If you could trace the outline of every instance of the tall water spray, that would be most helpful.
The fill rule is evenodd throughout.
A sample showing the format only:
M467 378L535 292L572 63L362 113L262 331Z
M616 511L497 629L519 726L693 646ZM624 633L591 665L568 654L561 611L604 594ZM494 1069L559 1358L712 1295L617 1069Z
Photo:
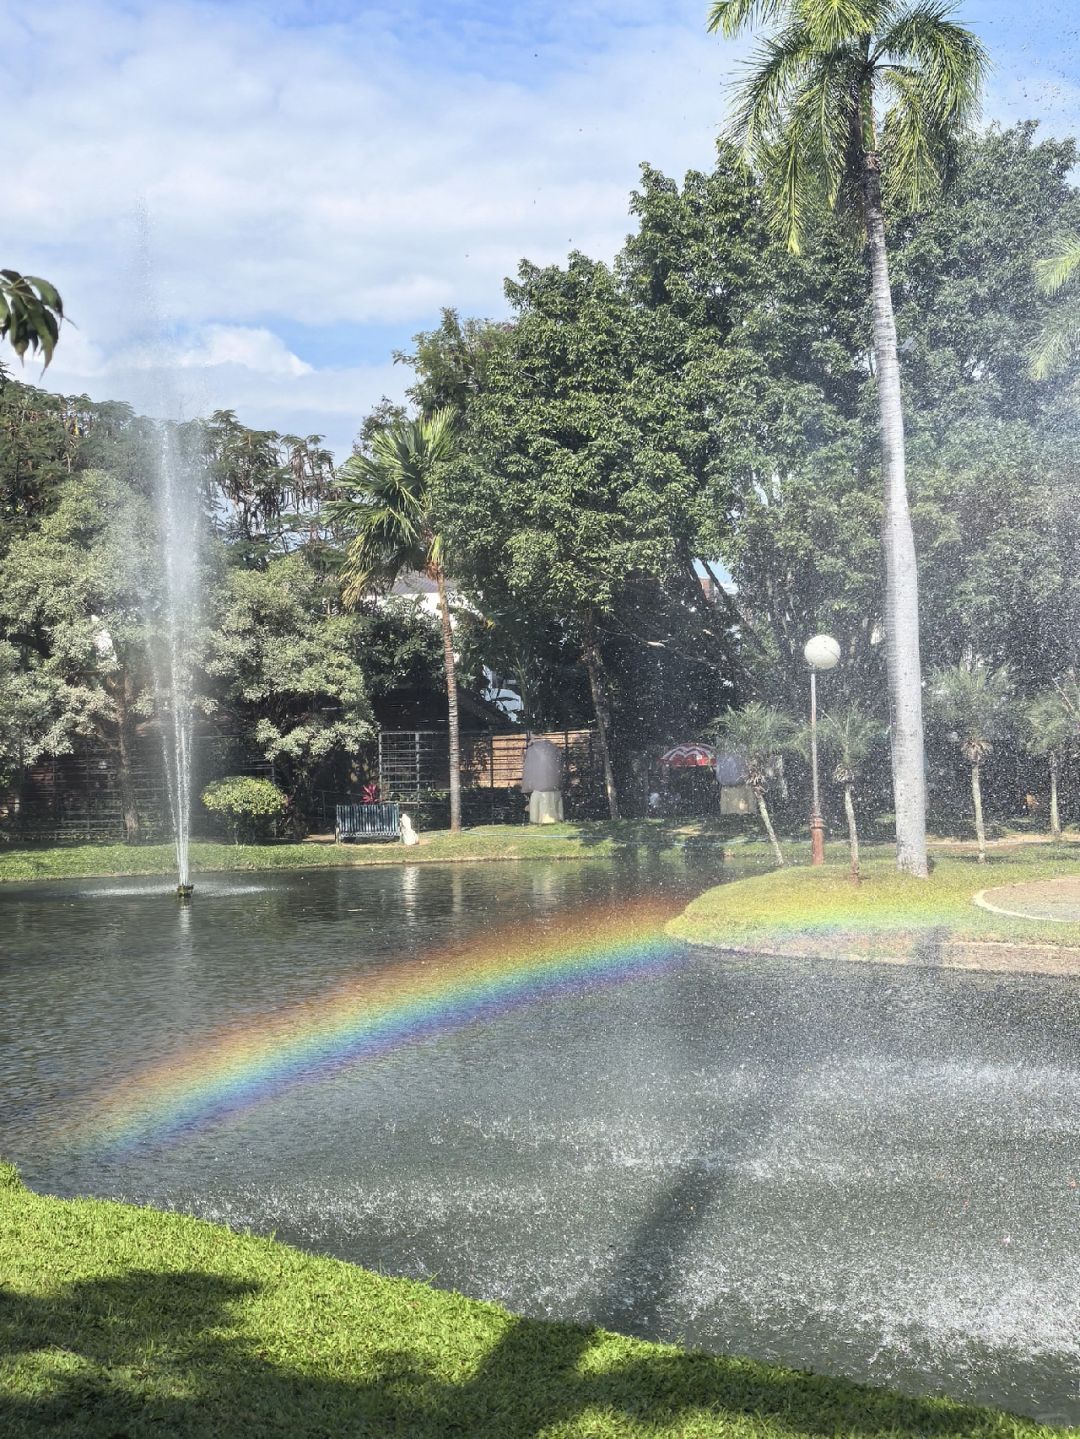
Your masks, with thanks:
M165 586L164 643L159 689L166 691L170 722L162 731L168 789L178 869L178 894L185 898L191 894L190 857L192 708L191 638L197 620L198 578L197 556L199 511L191 467L180 450L174 426L161 424L156 478L161 522Z
M192 651L199 620L199 579L198 556L201 510L197 468L184 447L180 425L182 410L166 326L159 301L160 284L153 258L153 227L145 201L139 201L134 210L135 247L131 272L134 327L147 363L144 372L150 383L142 398L149 412L159 416L154 483L160 526L164 609L159 617L162 637L154 649L157 689L164 722L161 730L166 778L178 870L177 895L187 899L191 893L190 856L193 714Z

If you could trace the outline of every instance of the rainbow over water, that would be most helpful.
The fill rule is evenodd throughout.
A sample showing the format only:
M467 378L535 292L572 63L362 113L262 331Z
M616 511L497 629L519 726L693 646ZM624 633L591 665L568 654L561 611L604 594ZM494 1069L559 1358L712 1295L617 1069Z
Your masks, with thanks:
M172 1142L271 1100L291 1089L399 1049L560 995L584 992L658 974L679 962L682 951L661 929L672 912L671 904L637 899L612 912L598 907L565 911L540 927L534 922L490 929L465 944L421 956L411 955L338 984L318 997L246 1019L202 1038L186 1051L125 1077L94 1100L88 1111L74 1120L68 1134L81 1146L119 1156L126 1151Z

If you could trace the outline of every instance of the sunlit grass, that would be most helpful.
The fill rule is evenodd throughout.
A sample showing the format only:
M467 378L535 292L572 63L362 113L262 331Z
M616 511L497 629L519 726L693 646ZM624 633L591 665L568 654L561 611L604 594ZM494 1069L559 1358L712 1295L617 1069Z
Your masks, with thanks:
M337 1439L342 1436L485 1439L804 1439L808 1436L860 1439L947 1436L960 1439L1032 1439L1060 1432L1013 1416L936 1399L918 1399L738 1359L709 1357L571 1325L519 1319L494 1305L479 1302L176 1215L94 1200L58 1201L19 1188L13 1169L0 1165L0 1430L7 1439L102 1439L153 1434L169 1439Z
M689 842L723 845L732 839L732 832L703 822L649 821L585 822L546 826L492 825L471 827L456 835L446 830L423 833L420 845L408 847L396 842L240 844L196 842L190 846L193 872L269 870L336 866L493 860L603 858L636 849L680 850ZM165 875L175 873L176 863L173 845L75 844L0 848L0 881L101 876Z
M1080 946L1080 924L1010 918L981 909L973 903L973 895L982 888L1080 873L1080 845L1031 844L994 852L983 866L968 854L937 854L927 881L896 872L891 855L876 853L864 865L861 885L853 886L839 848L830 851L830 862L820 869L797 866L710 889L695 900L668 927L670 933L684 939L718 945L769 949L844 942L872 947L879 953L901 952L930 935L938 942L993 941L1015 944Z

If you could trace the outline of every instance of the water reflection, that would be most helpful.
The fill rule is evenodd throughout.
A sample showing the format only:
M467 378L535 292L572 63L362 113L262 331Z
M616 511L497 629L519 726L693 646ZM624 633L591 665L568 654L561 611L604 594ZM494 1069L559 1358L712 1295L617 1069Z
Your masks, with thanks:
M679 869L646 856L636 864L429 866L287 874L258 881L239 903L232 881L203 885L188 909L164 899L157 880L119 902L89 884L0 890L5 1037L0 1055L0 1147L39 1189L125 1196L219 1218L395 1272L421 1275L533 1314L592 1319L634 1332L1080 1419L1075 1379L1080 1359L1080 1055L1080 998L1074 983L886 967L735 961L670 947L662 964L621 984L546 991L534 1002L343 1065L167 1143L118 1155L77 1143L79 1119L132 1075L181 1073L193 1050L224 1030L244 1036L275 1014L319 1015L347 987L399 983L405 973L435 990L452 965L511 934L523 961L557 939L568 912L601 941L634 904L672 909L715 876L715 858L697 855Z

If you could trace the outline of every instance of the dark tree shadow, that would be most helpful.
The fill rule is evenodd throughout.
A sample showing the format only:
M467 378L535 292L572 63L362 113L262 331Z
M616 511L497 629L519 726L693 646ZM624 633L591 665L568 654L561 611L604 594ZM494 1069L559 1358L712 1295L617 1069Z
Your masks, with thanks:
M309 1343L302 1332L250 1340L237 1334L238 1309L263 1295L261 1286L194 1271L161 1274L134 1270L120 1276L76 1283L47 1300L0 1290L0 1432L15 1439L121 1439L152 1435L180 1439L245 1439L282 1435L302 1439L402 1435L438 1439L531 1439L547 1428L600 1410L606 1417L606 1433L647 1433L685 1418L715 1414L718 1436L734 1415L752 1415L783 1433L881 1439L898 1434L974 1436L1012 1433L982 1411L948 1406L932 1400L905 1400L853 1384L675 1350L605 1351L606 1337L598 1330L490 1315L494 1341L478 1367L458 1382L447 1381L402 1347L375 1347L360 1327L355 1338L365 1357L357 1378L340 1378L341 1365L320 1363L320 1336L330 1315L312 1295ZM34 1377L12 1381L18 1355L35 1357ZM453 1352L455 1335L446 1333L446 1347Z

